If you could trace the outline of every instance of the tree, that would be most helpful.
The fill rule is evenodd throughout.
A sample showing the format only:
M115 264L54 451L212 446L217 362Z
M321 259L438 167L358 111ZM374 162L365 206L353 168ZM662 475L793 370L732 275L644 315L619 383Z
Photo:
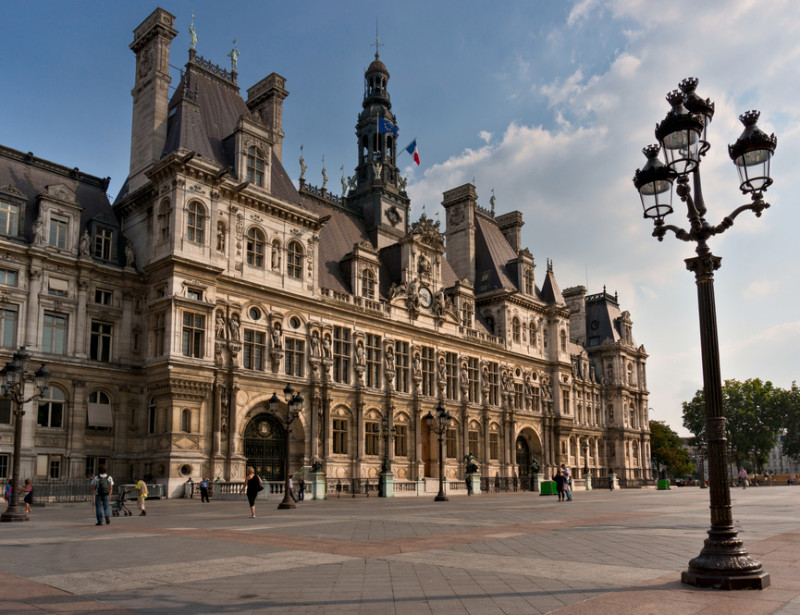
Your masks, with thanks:
M777 436L786 426L786 412L784 408L787 402L786 392L774 387L770 381L764 382L757 378L742 382L735 380L726 380L722 387L722 397L723 409L726 419L726 436L732 451L732 458L738 466L747 459L749 467L760 471L770 452L777 442ZM683 425L694 435L696 442L701 448L705 448L705 402L703 391L699 390L691 401L683 403Z
M650 429L651 457L655 467L666 466L673 477L691 475L694 470L694 466L690 459L689 454L678 434L664 422L651 420L649 424Z
M791 388L781 392L778 411L780 414L781 422L784 428L781 447L783 454L793 458L797 461L800 461L800 390L795 382L793 382Z

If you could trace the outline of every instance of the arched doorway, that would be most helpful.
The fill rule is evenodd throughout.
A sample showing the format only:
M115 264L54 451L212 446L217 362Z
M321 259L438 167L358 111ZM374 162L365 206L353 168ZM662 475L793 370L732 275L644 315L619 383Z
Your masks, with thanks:
M530 447L528 442L521 434L516 441L516 458L517 470L521 485L523 489L530 489L531 457Z
M253 418L246 427L244 437L244 454L247 459L247 466L252 466L261 478L268 481L277 481L284 480L285 472L286 444L286 433L282 423L269 414L263 413Z

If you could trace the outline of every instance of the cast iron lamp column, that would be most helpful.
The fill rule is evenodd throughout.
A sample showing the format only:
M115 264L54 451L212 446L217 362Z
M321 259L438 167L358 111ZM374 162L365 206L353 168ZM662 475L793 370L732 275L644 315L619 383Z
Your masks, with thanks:
M386 475L391 473L390 449L397 430L396 426L389 427L389 422L388 417L384 416L381 422L381 428L385 443L384 458L382 464L382 469L380 477L380 484L379 497L387 497L387 492Z
M279 504L278 509L293 509L297 507L290 495L290 441L291 425L301 412L303 407L303 399L300 393L295 394L293 389L289 383L283 391L287 406L286 418L279 415L279 411L281 402L276 393L268 400L270 413L281 421L285 428L286 439L285 446L285 467L284 490L284 497L281 503Z
M696 257L685 260L687 268L696 275L706 415L706 431L708 451L711 525L701 553L691 561L681 577L682 582L697 586L724 589L762 589L769 586L770 578L759 562L749 556L733 524L729 484L726 475L726 432L723 406L714 291L714 271L720 267L721 258L712 254L706 243L709 238L731 227L736 216L749 209L758 216L770 205L763 200L763 193L773 181L769 176L770 160L778 142L775 135L768 136L756 127L759 112L750 110L739 117L746 128L735 144L729 146L729 154L738 170L742 193L751 195L751 202L737 208L714 227L705 220L706 209L701 192L699 167L701 158L710 148L705 133L714 113L714 104L709 100L703 100L694 93L698 80L691 77L681 82L680 88L666 96L673 108L656 128L655 135L664 151L666 165L658 161L659 145L653 145L642 150L648 159L643 168L636 171L633 181L641 197L645 217L654 219L653 235L660 240L671 230L679 240L696 242ZM677 194L687 206L688 230L664 223L664 218L673 211L671 202L672 182L677 179ZM694 200L689 183L689 174L692 178Z
M436 417L429 411L425 417L426 422L429 428L433 430L438 436L439 466L439 491L434 501L449 501L449 498L445 495L444 486L443 438L443 435L449 426L452 419L452 417L440 401L436 408ZM434 428L434 422L437 424Z
M0 371L0 377L2 381L2 395L8 397L12 401L15 424L14 429L13 468L12 474L13 486L10 494L8 507L5 512L0 515L0 522L29 521L25 508L19 501L22 418L25 413L24 408L25 404L46 394L49 387L50 374L44 364L34 373L35 383L38 392L26 399L24 395L26 372L30 356L23 345L13 356L12 361L7 363Z

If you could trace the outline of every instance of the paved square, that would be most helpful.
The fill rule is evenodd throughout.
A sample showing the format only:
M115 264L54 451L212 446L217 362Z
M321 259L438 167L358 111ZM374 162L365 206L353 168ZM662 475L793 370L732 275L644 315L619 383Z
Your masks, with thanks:
M691 588L680 583L680 573L700 550L709 525L708 492L694 489L577 492L572 503L527 493L452 497L449 502L434 502L431 498L351 499L300 502L295 510L277 510L278 499L258 502L256 519L251 519L246 501L217 501L205 505L196 500L148 501L148 516L113 518L110 526L95 527L92 505L35 507L30 523L0 524L0 601L4 613L320 613L442 614L603 613L726 613L800 613L800 488L779 486L733 491L734 519L746 547L771 575L772 587L763 591L724 592Z

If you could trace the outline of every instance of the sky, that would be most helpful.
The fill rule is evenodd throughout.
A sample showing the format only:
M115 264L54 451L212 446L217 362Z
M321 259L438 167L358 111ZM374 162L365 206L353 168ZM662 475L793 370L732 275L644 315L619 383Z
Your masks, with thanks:
M308 183L322 185L323 158L331 192L340 193L340 175L352 175L356 162L355 126L363 95L363 72L374 57L377 30L380 58L390 71L389 89L402 145L416 137L422 162L418 168L405 153L398 160L412 200L412 221L423 213L443 221L442 192L469 182L476 186L480 204L488 208L494 190L497 214L518 210L524 215L523 242L535 257L537 284L541 285L549 258L561 289L583 284L590 293L618 293L621 309L630 311L636 343L646 348L650 419L664 421L683 436L681 404L703 387L695 282L683 261L694 256L694 245L668 235L662 243L652 237L652 221L644 219L631 176L645 161L641 148L655 142L654 129L670 108L664 97L686 76L699 78L698 94L715 102L716 112L707 136L712 148L700 166L708 221L713 225L746 201L726 149L743 131L737 115L751 109L761 110L760 128L779 137L766 199L771 205L759 219L748 211L737 218L733 227L708 242L713 253L723 259L715 281L722 378L760 378L786 388L797 378L800 294L794 269L798 260L798 195L800 148L800 4L787 0L673 0L667 3L646 0L508 1L499 3L471 0L236 2L165 0L161 2L57 2L6 3L0 23L0 75L4 93L0 98L0 144L102 177L111 176L109 192L113 200L128 173L134 63L132 32L158 5L176 16L177 35L170 50L174 86L188 57L190 22L194 11L198 54L227 69L234 40L238 49L238 83L243 92L273 71L285 77L283 164L296 183L302 144ZM686 227L685 208L676 197L668 223Z

